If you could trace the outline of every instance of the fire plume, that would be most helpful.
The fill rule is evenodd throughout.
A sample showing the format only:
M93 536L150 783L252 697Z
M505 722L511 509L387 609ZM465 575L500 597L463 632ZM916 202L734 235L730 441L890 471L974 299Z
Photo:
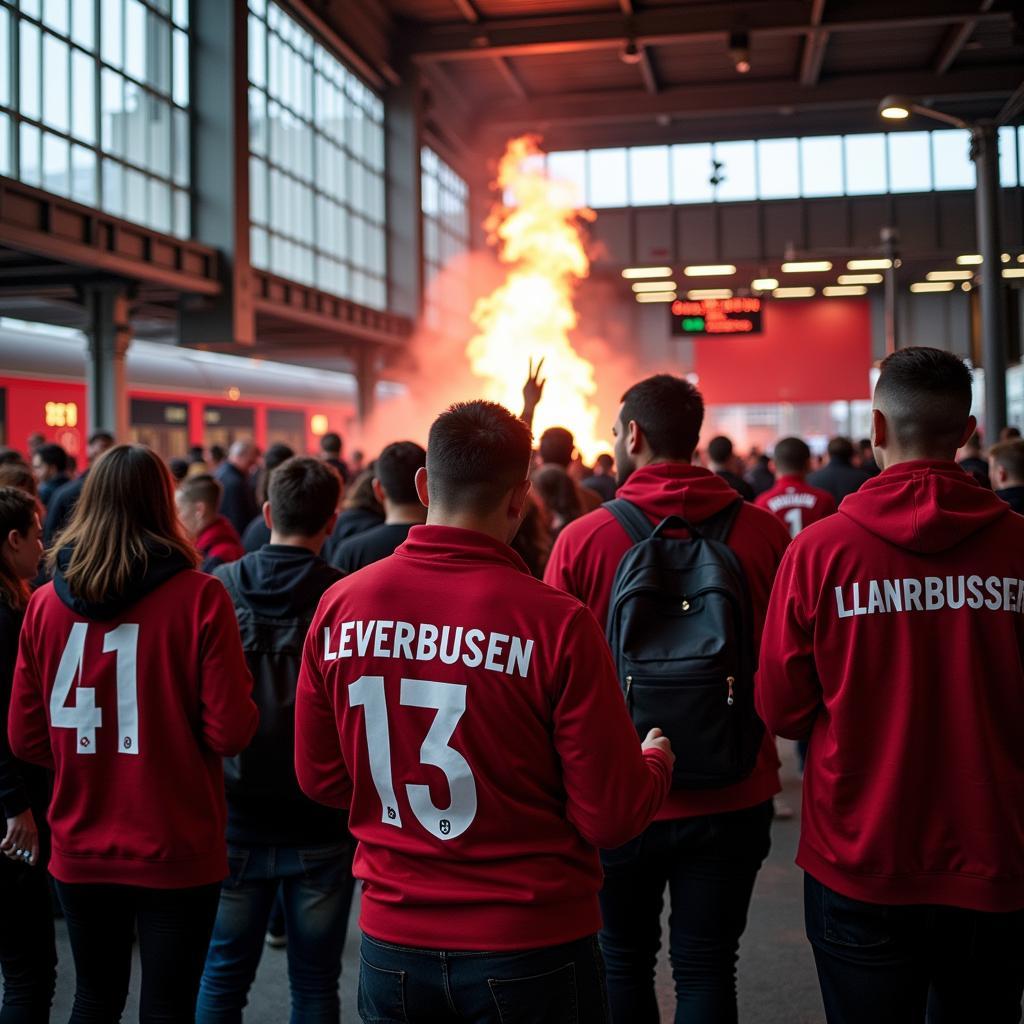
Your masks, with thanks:
M609 446L599 431L599 410L593 399L597 391L594 365L575 351L569 336L579 322L573 299L577 283L588 276L590 264L585 247L584 222L594 219L571 184L550 179L545 172L536 136L523 136L509 142L498 169L497 186L508 200L497 204L485 223L489 242L496 247L499 261L510 266L506 278L493 292L477 301L470 317L477 331L466 349L472 372L482 382L485 396L517 411L522 405L522 389L530 361L543 358L546 384L533 421L535 437L551 426L564 426L574 433L577 447L587 461Z

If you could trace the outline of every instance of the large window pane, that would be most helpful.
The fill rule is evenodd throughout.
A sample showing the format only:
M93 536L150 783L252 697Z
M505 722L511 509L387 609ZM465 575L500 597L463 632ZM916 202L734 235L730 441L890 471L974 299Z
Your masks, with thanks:
M630 201L632 205L663 205L670 203L669 151L667 146L637 147L630 150Z
M800 140L801 174L801 194L806 197L829 196L842 195L844 191L843 168L843 141L841 136L804 138Z
M973 162L970 158L970 133L964 130L944 130L931 132L934 172L934 189L945 190L973 189L975 185L975 170Z
M672 201L677 204L710 202L715 195L710 180L713 173L712 166L713 152L711 144L702 144L673 145L671 153L672 171Z
M624 207L628 205L628 185L627 152L624 148L614 149L591 150L588 155L588 205L597 208Z
M0 68L0 106L11 106L10 60L8 56L11 52L10 37L10 18L6 9L0 6L0 54L3 60L3 64Z
M757 145L758 177L758 195L762 199L796 198L800 193L800 172L798 139L784 139L762 140Z
M69 127L69 54L67 44L46 32L43 39L43 119L47 125L61 132L67 132Z
M547 168L549 176L554 180L563 181L573 186L578 197L578 202L583 205L586 201L586 153L582 151L564 151L549 153L547 159Z
M716 199L723 201L738 201L756 199L757 193L756 157L755 143L751 141L716 143L714 147L714 160L720 165L715 174L721 179L716 189Z
M894 192L909 192L930 191L932 187L931 158L929 132L895 132L888 136L889 148L889 191Z
M846 191L848 195L881 194L887 191L886 139L884 134L847 135L844 140L845 146L845 167Z
M72 135L91 144L96 141L95 110L95 62L93 58L75 49L72 53L71 97L72 101Z
M32 23L23 20L20 27L19 72L19 108L23 116L36 120L40 119L42 110L41 105L41 41L39 29Z

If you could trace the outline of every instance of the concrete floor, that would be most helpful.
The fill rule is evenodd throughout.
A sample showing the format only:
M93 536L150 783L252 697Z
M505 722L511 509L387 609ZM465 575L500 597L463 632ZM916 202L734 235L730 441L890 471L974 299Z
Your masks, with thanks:
M772 850L758 877L747 930L742 941L739 968L740 1020L745 1024L825 1024L810 948L804 936L802 917L802 876L793 862L799 829L799 813L792 820L774 822ZM285 951L265 949L245 1017L246 1024L284 1024L289 1018ZM349 1024L357 1022L356 985L358 974L357 905L350 921L342 974L342 1019ZM58 951L60 959L57 990L52 1019L56 1022L66 1021L70 1014L74 978L70 951L63 922L58 921ZM789 743L780 743L784 750L784 798L797 813L800 805L799 784ZM674 996L667 964L663 959L657 981L663 1021L671 1022L674 1014ZM138 960L133 967L133 984L123 1020L129 1023L138 1019Z

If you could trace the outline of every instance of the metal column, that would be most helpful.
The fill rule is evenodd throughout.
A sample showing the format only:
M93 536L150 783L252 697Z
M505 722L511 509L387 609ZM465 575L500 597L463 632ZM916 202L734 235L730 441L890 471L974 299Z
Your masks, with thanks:
M996 440L1007 419L1006 375L1007 365L1005 317L999 225L999 198L1000 188L997 126L991 122L979 122L972 130L971 156L976 166L976 212L978 249L983 261L980 268L982 355L985 379L985 438L990 443Z
M377 373L376 355L371 345L364 343L356 358L357 396L358 415L361 426L366 426L375 409Z
M87 422L89 431L106 430L112 433L117 441L126 441L128 432L128 406L125 371L125 358L131 338L129 303L125 286L112 284L93 287L86 296L89 315L88 350L86 373L87 397Z

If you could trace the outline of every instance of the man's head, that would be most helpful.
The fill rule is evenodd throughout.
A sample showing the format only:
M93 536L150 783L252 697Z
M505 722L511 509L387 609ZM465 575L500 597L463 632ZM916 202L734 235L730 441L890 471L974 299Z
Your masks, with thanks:
M1021 432L1019 428L1015 426L1006 426L1001 429L999 435L999 441L1007 441L1021 438Z
M296 454L290 446L280 442L276 442L269 445L264 457L264 468L268 474L275 470Z
M223 446L216 444L211 444L208 449L210 466L216 467L223 463L227 457L227 453Z
M599 476L611 476L614 468L614 461L613 456L608 453L602 453L597 456L593 469L594 475Z
M239 440L232 443L228 453L228 461L243 474L248 474L257 463L260 455L258 447L250 440Z
M209 474L199 474L185 479L175 492L175 501L179 519L193 540L218 517L222 493L222 487L219 481Z
M336 432L327 432L321 436L319 444L320 446L321 457L325 459L340 459L343 446L342 437Z
M614 429L617 482L621 486L635 470L651 463L668 461L689 462L696 447L704 415L704 403L700 392L685 379L666 374L659 374L638 382L625 392Z
M44 435L38 432L28 435L26 443L27 449L30 455L34 453L37 449L46 443Z
M418 471L426 465L426 452L419 444L409 441L391 443L383 449L376 461L374 472L374 493L389 515L399 509L413 509L418 513L422 508L416 488L416 476Z
M530 486L529 475L533 437L528 426L501 405L478 400L453 405L436 419L429 433L425 468L417 473L416 481L419 498L428 508L428 522L479 530L507 543L513 537L526 510Z
M288 459L275 468L270 478L267 501L263 507L264 522L272 529L272 543L297 542L318 551L327 535L333 528L341 495L341 480L334 468L315 458L301 456Z
M929 347L912 347L898 351L883 361L874 394L872 416L872 438L877 462L882 468L913 459L954 459L958 449L966 443L976 429L976 420L970 413L972 398L972 374L962 359L951 353Z
M573 434L567 429L560 427L551 427L543 432L539 441L538 450L542 463L558 465L567 469L572 461L575 447Z
M707 447L707 454L711 469L715 471L732 470L734 459L734 447L731 439L722 434L711 439Z
M115 440L112 434L106 431L97 431L88 436L86 452L88 462L91 464L102 454L114 445Z
M809 447L802 439L795 437L786 437L777 442L774 449L774 461L779 475L796 475L803 476L808 472L811 455Z
M998 491L1014 487L1024 486L1024 440L1017 438L999 442L993 446L989 453L990 478L994 489Z
M969 457L978 458L982 457L983 447L982 439L979 432L974 431L962 446L965 457Z
M32 466L37 482L41 484L59 475L66 473L68 464L67 452L61 446L54 443L45 443L36 448L32 455Z
M854 454L854 448L852 442L849 438L842 436L835 436L828 443L827 450L830 460L842 464L851 464Z

